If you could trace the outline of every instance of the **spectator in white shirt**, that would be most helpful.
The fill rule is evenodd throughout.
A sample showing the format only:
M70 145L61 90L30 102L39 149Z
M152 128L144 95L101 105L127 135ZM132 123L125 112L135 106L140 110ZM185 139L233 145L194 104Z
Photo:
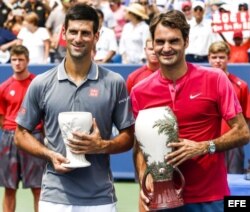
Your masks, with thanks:
M117 42L115 34L113 30L103 26L104 15L102 11L100 9L96 9L99 19L99 39L96 44L95 54L94 59L97 63L106 63L111 62L112 57L114 56L117 50Z
M122 63L125 64L141 64L145 62L146 61L145 56L144 49L144 45L147 39L150 35L149 32L149 27L144 20L148 19L148 15L146 13L145 8L141 5L137 3L133 3L126 9L127 11L127 19L130 21L124 25L121 36L119 46L119 52L122 56Z
M213 33L212 30L211 24L211 20L206 19L204 18L205 10L205 3L197 0L192 3L193 13L194 18L189 21L190 27L189 41L189 45L187 49L186 50L186 60L189 62L199 63L208 62L208 50L211 43L217 40L221 40L218 34Z
M49 58L50 36L46 28L42 27L39 27L38 24L39 19L36 13L32 12L30 12L25 16L23 24L25 24L24 25L18 34L17 39L18 37L18 44L22 44L23 45L29 50L30 56L30 64L42 64L47 63Z

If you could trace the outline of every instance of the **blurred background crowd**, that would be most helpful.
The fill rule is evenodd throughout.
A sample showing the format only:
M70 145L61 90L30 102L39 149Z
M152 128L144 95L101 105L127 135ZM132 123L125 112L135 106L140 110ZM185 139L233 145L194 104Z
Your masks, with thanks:
M236 31L235 30L219 33L212 32L212 14L217 13L248 12L250 1L244 0L231 1L229 0L0 0L0 63L8 63L8 52L13 45L22 44L27 47L30 53L30 64L36 64L57 63L61 61L65 54L65 42L63 38L62 28L65 14L68 8L75 3L80 2L89 4L96 8L100 19L100 37L93 52L93 59L98 63L142 64L146 62L146 58L144 50L145 44L150 35L149 30L150 21L156 14L173 9L181 10L185 15L191 27L190 34L189 46L186 50L186 59L190 62L208 62L208 49L212 42L224 40L230 47L230 63L249 63L250 34L250 30Z

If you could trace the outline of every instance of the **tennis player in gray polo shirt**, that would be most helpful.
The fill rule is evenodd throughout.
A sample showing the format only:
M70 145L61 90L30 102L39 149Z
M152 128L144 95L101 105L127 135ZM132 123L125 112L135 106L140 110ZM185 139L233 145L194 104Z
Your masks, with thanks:
M130 106L130 100L127 93L125 83L122 77L118 74L98 66L91 61L93 48L98 39L98 16L94 9L86 5L79 4L70 8L66 15L63 32L67 45L67 50L65 59L56 67L36 77L32 82L28 90L16 120L18 126L15 136L17 145L21 148L36 156L44 158L48 160L47 168L44 173L42 184L42 190L39 205L39 211L68 212L116 212L116 200L112 175L109 162L109 154L124 152L133 147L133 127L134 121ZM74 133L78 141L70 140L70 145L71 151L77 154L85 154L86 158L92 165L88 167L72 169L63 167L62 163L69 163L65 156L65 149L58 123L58 113L66 111L84 111L91 112L95 120L93 123L93 129L90 135L78 132ZM48 141L47 147L43 145L32 136L31 132L42 119L44 122L44 127L45 135ZM110 140L113 123L119 130L119 135Z

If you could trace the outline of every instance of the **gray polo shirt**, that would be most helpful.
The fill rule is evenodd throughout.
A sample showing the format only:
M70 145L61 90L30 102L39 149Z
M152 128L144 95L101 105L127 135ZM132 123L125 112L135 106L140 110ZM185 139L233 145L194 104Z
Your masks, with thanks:
M134 124L133 114L132 116L130 101L127 92L124 79L118 74L92 63L87 79L79 86L75 85L73 81L69 79L65 71L64 64L64 60L58 66L44 73L37 76L31 83L23 102L16 121L20 125L32 131L41 120L44 120L45 133L48 140L48 148L66 155L65 146L60 131L58 123L58 113L68 111L84 111L91 112L96 121L103 139L109 139L111 135L113 123L119 129L124 129ZM92 154L86 155L86 159L91 162L91 167L79 168L65 174L56 173L50 163L48 163L43 178L42 185L41 200L56 203L78 205L100 205L112 203L116 201L113 183L113 179L110 168L110 159L108 154Z

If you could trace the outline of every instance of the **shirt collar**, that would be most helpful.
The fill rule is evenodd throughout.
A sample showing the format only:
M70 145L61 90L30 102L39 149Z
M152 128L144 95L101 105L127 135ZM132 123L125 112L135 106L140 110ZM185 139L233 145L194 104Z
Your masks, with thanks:
M99 75L99 68L97 64L93 62L92 63L91 65L87 76L87 80L97 80ZM58 69L57 74L59 82L60 80L64 80L68 79L68 76L66 72L64 64L65 64L65 57L62 62L58 65Z

